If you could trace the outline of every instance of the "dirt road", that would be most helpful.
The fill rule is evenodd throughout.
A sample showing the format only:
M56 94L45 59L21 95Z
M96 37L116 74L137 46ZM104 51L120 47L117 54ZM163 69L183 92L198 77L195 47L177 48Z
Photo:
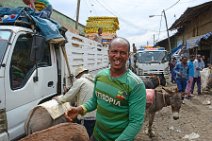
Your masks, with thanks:
M182 107L180 113L180 119L178 120L173 120L171 116L171 109L170 107L166 107L164 108L156 114L155 119L153 126L153 130L155 131L156 135L155 137L151 139L145 134L145 130L147 129L147 120L144 124L143 128L138 135L135 141L190 141L188 140L196 141L212 141L212 105L204 105L203 103L208 101L212 102L212 92L208 93L210 94L203 93L203 94L199 96L195 95L191 100L185 100L185 104L182 104ZM194 139L192 140L192 138L196 138Z

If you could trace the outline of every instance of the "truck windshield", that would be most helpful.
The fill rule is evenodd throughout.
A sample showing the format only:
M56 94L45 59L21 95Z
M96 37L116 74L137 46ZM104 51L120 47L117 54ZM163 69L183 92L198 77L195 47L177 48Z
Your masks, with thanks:
M141 52L137 53L137 59L139 63L160 63L168 61L167 56L167 52L165 51L143 51L145 52Z
M7 48L8 44L11 34L11 32L9 31L4 30L0 30L0 64L1 64L5 53Z

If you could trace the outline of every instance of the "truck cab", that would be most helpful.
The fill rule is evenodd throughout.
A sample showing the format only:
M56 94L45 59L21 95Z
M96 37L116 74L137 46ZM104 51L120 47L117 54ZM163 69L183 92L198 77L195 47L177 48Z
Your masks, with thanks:
M37 59L31 57L34 49L33 43L35 39L33 35L33 31L27 28L15 26L0 26L0 91L0 118L2 122L0 122L0 139L6 140L6 138L9 140L13 140L20 136L24 134L24 122L30 110L36 105L52 97L63 90L57 88L61 88L61 80L59 80L61 77L59 73L61 66L57 66L59 65L62 58L58 59L55 57L59 55L61 51L57 50L58 46L57 44L50 44L45 41L42 45L42 52L36 52L41 55L36 55Z
M164 74L164 76L168 77L169 71L169 56L167 51L162 47L150 47L146 48L142 48L137 51L134 55L134 63L135 69L136 74L142 77L149 76L147 75L154 74Z

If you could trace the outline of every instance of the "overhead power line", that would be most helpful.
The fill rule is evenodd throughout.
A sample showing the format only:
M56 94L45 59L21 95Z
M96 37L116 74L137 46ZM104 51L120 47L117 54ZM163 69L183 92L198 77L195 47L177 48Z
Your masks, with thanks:
M170 9L176 5L181 1L179 0L178 1L166 9L164 10L166 11Z
M104 9L114 16L116 16L113 12L106 7L100 2L97 0L95 1L100 4Z
M114 14L116 13L114 12L108 8L107 7L109 6L105 7L106 6L99 1L98 0L94 0L100 5L107 11L114 16L118 17L120 20L129 25L137 29L140 28L140 27L127 20L123 18L118 14Z
M88 12L92 12L92 14L94 10L94 15L97 15L96 8L95 9L95 4L91 2L91 0L88 1L91 3L90 6L92 10ZM88 0L86 0L86 1L87 1Z

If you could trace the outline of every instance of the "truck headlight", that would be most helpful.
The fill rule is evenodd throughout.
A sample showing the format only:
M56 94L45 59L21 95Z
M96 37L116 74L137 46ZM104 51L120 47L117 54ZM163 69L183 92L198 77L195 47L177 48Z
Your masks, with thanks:
M143 75L143 71L144 72L142 68L141 70L139 67L137 75Z
M169 73L170 71L169 67L166 67L165 70L166 73Z

